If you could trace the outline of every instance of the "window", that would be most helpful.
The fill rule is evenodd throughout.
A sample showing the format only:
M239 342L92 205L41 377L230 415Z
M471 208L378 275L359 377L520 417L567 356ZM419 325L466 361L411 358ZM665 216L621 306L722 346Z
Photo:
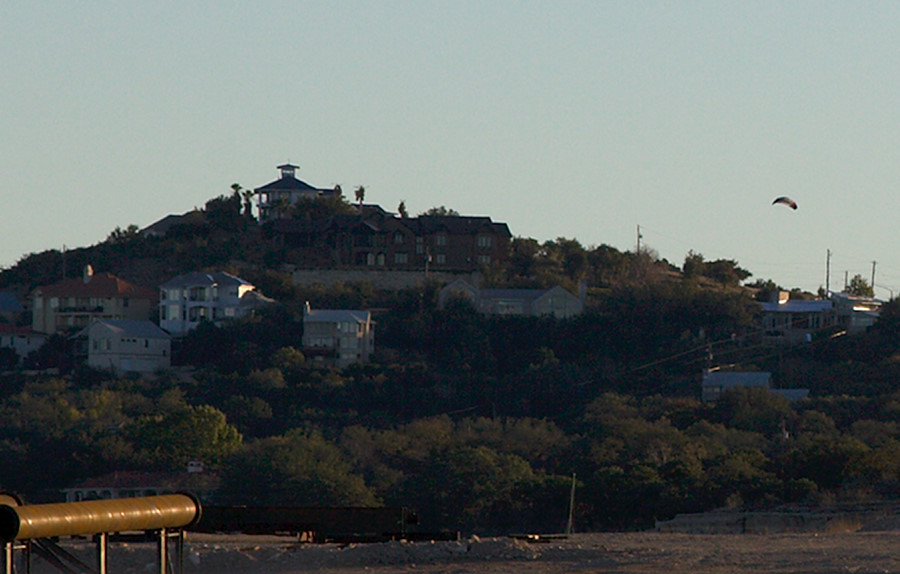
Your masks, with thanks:
M404 242L404 235L399 232L395 232L393 236L393 240L394 244L403 244Z
M435 257L435 263L438 264L445 264L446 262L446 255L441 253L442 254L436 254Z
M482 265L489 265L491 262L491 257L488 255L478 255L477 258L477 262Z
M404 252L399 252L394 254L394 264L408 264L408 254Z
M440 246L445 246L447 243L447 235L444 233L440 233L435 236L435 245Z
M419 254L423 254L425 251L424 246L424 242L422 237L417 237L416 240L416 253Z
M486 236L482 235L477 237L477 246L480 248L488 248L492 247L492 236Z

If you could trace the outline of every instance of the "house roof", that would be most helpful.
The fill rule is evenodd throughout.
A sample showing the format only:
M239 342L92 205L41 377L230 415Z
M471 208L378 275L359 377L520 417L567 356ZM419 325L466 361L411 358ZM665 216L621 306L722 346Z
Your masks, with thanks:
M745 386L757 386L768 387L771 379L771 373L762 371L758 372L718 371L704 374L702 386L718 386L722 387Z
M784 313L819 313L831 310L833 306L832 300L789 300L783 303L773 302L766 302L762 303L763 312Z
M144 236L165 236L173 226L199 222L203 222L204 216L202 212L196 209L180 215L176 214L170 214L144 228L139 232Z
M407 218L403 220L411 227L415 226L420 234L431 234L443 231L456 235L473 234L486 230L505 237L512 237L507 224L494 222L488 216L455 216L421 215L416 218Z
M156 291L145 287L134 285L107 272L88 275L86 279L82 278L67 279L55 284L36 288L32 293L32 297L68 297L91 298L132 298L154 300L157 296Z
M545 294L548 290L534 289L482 289L477 292L480 299L510 299L526 301L532 301Z
M251 290L243 294L240 299L240 304L242 307L255 308L270 304L276 303L275 300L262 294L255 290Z
M358 310L327 310L322 309L318 310L308 310L304 312L303 322L328 323L354 322L357 323L368 323L370 320L370 312Z
M15 294L7 291L2 291L0 294L0 312L21 312L24 308L19 301Z
M24 336L43 337L47 337L47 334L34 331L29 327L12 325L7 323L0 323L0 335L15 335Z
M180 275L160 285L160 288L164 289L177 287L181 288L195 286L220 286L236 285L253 286L250 283L236 276L223 272L213 272L209 273L195 272Z
M166 332L150 321L144 320L129 320L123 319L119 320L97 319L84 329L77 333L74 337L81 337L86 335L93 330L104 330L122 337L129 337L149 339L171 339L171 335Z

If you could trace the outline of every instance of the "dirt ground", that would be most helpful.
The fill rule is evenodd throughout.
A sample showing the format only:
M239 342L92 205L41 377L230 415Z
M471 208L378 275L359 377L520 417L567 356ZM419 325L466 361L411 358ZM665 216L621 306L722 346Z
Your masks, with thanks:
M862 574L900 571L900 531L783 534L765 535L741 534L606 533L578 534L539 542L509 538L472 538L456 542L393 542L373 544L300 544L288 538L188 534L184 562L184 574L284 574L318 572L330 574L379 574L398 573L453 574L664 573L668 574L845 573ZM111 544L108 566L111 574L158 572L153 545L145 543ZM88 562L93 558L94 547L90 542L63 542ZM32 571L36 574L57 571L35 556Z

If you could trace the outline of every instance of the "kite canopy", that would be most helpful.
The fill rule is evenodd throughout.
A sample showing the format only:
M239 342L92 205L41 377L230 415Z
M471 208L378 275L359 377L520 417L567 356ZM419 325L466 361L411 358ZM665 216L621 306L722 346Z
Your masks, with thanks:
M790 198L786 196L782 196L777 198L773 201L773 205L778 204L783 204L790 207L795 210L799 207L796 202Z

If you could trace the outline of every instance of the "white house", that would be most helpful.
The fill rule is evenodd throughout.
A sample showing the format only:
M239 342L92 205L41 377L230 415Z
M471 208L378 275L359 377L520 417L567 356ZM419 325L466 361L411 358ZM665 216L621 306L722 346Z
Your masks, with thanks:
M150 321L120 320L95 320L86 328L72 337L81 343L80 350L87 353L87 364L94 368L111 370L118 373L131 372L153 372L171 366L171 336Z
M161 285L159 307L160 327L176 336L183 335L197 326L202 321L211 321L218 325L225 321L242 317L259 307L274 301L258 293L253 285L238 277L222 272L202 273L196 272L178 276Z
M34 331L30 328L12 325L4 323L0 323L0 348L10 348L14 350L20 362L30 353L40 348L46 342L48 335Z
M762 303L762 321L764 336L769 340L792 344L810 342L816 333L832 327L836 324L834 306L831 300L818 299L814 300L790 299L788 292L780 291L772 297L770 301Z
M863 332L877 322L881 312L882 301L869 297L851 295L843 292L839 293L831 292L830 299L834 302L835 312L838 324L850 333L856 333Z
M374 349L374 324L369 311L351 310L312 310L307 303L304 313L302 345L304 354L323 364L344 368L356 362L367 362Z

